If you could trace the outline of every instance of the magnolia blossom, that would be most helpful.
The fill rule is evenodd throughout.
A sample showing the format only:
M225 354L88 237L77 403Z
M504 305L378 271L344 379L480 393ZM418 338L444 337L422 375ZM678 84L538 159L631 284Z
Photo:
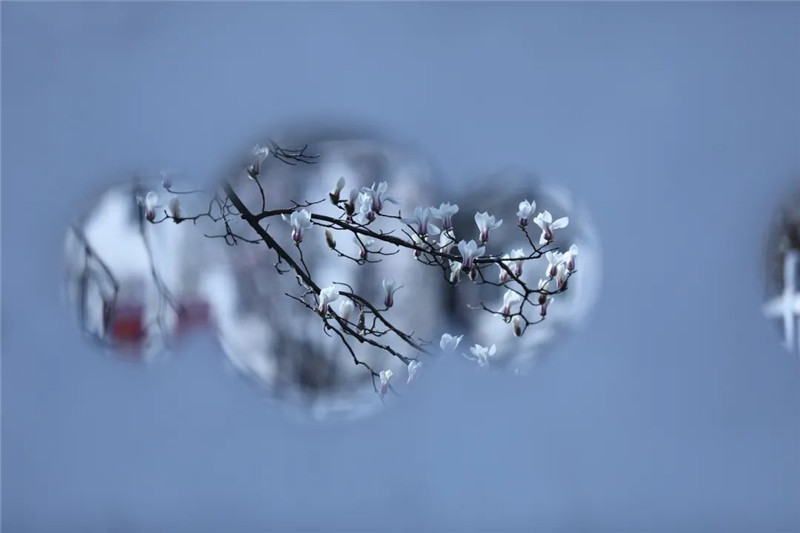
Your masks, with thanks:
M569 217L564 217L554 220L549 212L546 209L543 213L539 213L534 220L534 223L542 229L542 233L540 237L539 244L542 245L547 244L553 241L554 237L553 231L559 229L567 227L569 221Z
M457 283L460 279L460 275L462 270L462 266L463 266L461 262L455 261L450 260L450 270L449 281L452 283Z
M512 290L508 290L504 295L503 300L503 305L501 313L504 317L508 317L511 313L512 307L522 301L522 298L520 294Z
M481 367L486 367L489 363L489 359L495 355L496 351L496 347L494 344L490 347L484 347L476 343L474 346L470 348L470 351Z
M252 163L247 169L248 174L252 179L256 179L260 174L261 170L261 166L263 162L269 154L270 152L269 148L256 145L252 150L251 157Z
M461 240L458 245L458 249L462 257L461 261L463 270L468 272L472 270L474 264L474 260L482 255L485 251L485 247L479 246L473 239L468 242Z
M380 387L379 392L382 397L387 393L390 385L390 381L393 376L393 371L390 369L380 371L379 375L380 383Z
M354 309L354 303L348 298L344 298L339 306L338 315L345 321L349 321L351 315Z
M527 199L519 203L517 215L519 219L519 225L522 227L526 227L529 223L529 219L531 212L535 210L536 206L535 201L530 203Z
M338 299L340 294L338 290L334 286L330 286L320 290L319 296L319 300L318 311L323 315L327 314L328 308L330 303Z
M509 254L505 254L502 258L502 265L498 263L498 268L500 269L499 282L503 284L509 281L512 278L507 269L511 270L514 276L518 278L522 275L522 259L526 257L526 255L521 247L513 250Z
M442 221L442 230L451 230L453 227L452 216L459 212L459 207L455 204L451 205L450 203L442 203L439 208L431 208L431 214L436 218Z
M463 335L457 337L447 333L442 335L439 345L441 349L445 351L453 351L457 348L463 337Z
M514 261L514 265L513 269L515 277L519 277L522 275L522 271L523 263L522 259L527 256L522 248L513 249L510 253L510 258Z
M371 204L371 210L375 213L380 213L385 202L398 203L392 198L387 196L388 184L387 182L383 182L376 184L375 182L370 189L365 187L361 190L370 197Z
M480 240L481 244L485 244L488 240L490 231L499 228L502 224L503 220L496 221L495 217L490 215L486 212L482 213L476 213L474 218L479 230Z
M149 222L153 222L155 218L155 209L157 206L158 199L158 195L153 191L149 191L146 195L143 202L145 209L145 214L146 218Z
M555 278L557 285L558 290L562 290L566 285L569 277L569 273L564 263L558 265L556 274Z
M345 185L345 181L344 177L340 177L337 181L335 187L333 191L329 192L329 197L331 201L334 205L338 204L340 197L341 192Z
M360 224L365 225L374 220L376 216L376 212L373 207L373 202L371 194L367 192L363 192L358 195L358 200L359 204L358 213L355 217L355 221Z
M175 222L178 223L182 221L182 213L179 198L177 197L173 197L170 202L169 206L170 208L170 212Z
M283 220L284 220L291 224L292 230L291 238L296 244L300 244L303 239L303 232L307 229L311 228L313 224L311 222L311 215L306 209L300 209L302 210L292 212L290 216L282 215Z
M556 251L549 251L544 255L548 261L548 265L546 271L546 275L551 278L554 278L557 274L557 270L559 265L563 263L565 257L560 252Z
M418 361L411 361L408 365L407 370L408 368L408 375L407 384L409 385L415 380L418 373L423 365L423 363Z
M571 273L571 272L575 270L576 265L575 258L578 254L578 248L574 243L564 255L564 260L566 267L567 271Z
M439 228L433 224L429 222L431 215L431 208L418 206L415 209L413 218L407 219L403 219L404 222L413 226L418 236L423 237L430 235L438 235L440 232Z
M390 279L385 279L381 281L385 293L384 302L385 307L390 308L393 306L394 300L394 293L399 290L403 286L396 286L394 281Z
M504 254L501 259L501 263L498 263L499 273L499 277L498 281L500 284L504 284L511 280L511 276L506 268L510 269L511 267L510 254Z

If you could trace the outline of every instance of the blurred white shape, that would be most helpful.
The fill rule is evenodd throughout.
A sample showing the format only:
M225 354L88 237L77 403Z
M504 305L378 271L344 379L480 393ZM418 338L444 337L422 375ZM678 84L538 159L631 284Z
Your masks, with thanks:
M65 241L66 284L67 296L78 311L78 318L85 333L118 353L149 359L163 351L173 338L183 333L191 326L206 323L206 305L194 294L198 271L202 266L202 235L170 221L154 225L144 220L148 212L152 212L158 199L152 191L144 195L144 189L133 183L116 185L100 194L95 201L68 229ZM184 261L185 249L192 249L195 262Z
M783 290L780 295L768 301L764 307L764 313L767 318L778 318L783 320L784 344L789 351L797 350L796 342L797 320L800 313L800 294L797 290L796 286L797 268L800 261L800 252L791 249L784 256Z
M262 244L243 244L226 248L225 263L205 285L204 296L209 300L223 350L239 372L252 379L293 414L314 419L350 419L362 417L384 407L375 392L380 380L358 364L336 334L326 335L320 316L284 294L302 294L293 274L279 275L274 267L275 254ZM267 189L271 209L302 202L325 201L308 208L316 214L338 217L342 213L329 199L332 192L347 200L355 190L365 196L367 209L378 208L385 214L410 213L414 206L429 205L436 188L429 169L414 154L377 140L320 135L313 132L295 134L292 139L276 139L281 147L288 148L308 144L308 154L320 154L316 164L287 165L271 157L264 160L260 169L261 180ZM317 285L355 293L379 305L388 302L392 309L385 314L392 323L422 338L432 338L439 330L437 323L443 314L441 273L418 263L410 252L382 257L394 247L364 239L359 243L347 234L332 230L339 251L357 258L363 255L362 243L369 249L368 258L380 263L361 265L339 256L328 245L329 238L321 231L305 232L300 247ZM356 356L377 372L386 371L396 375L408 370L403 361L375 347L349 339ZM260 192L242 171L235 187L244 201L255 210L261 207ZM356 324L360 310L349 298L332 307ZM405 355L415 358L418 354L391 334L380 338ZM284 248L295 254L290 232L278 229L272 233ZM377 231L394 229L396 221L376 217L369 227ZM389 281L402 279L406 288L395 294L400 285ZM237 228L244 236L253 237L244 225ZM393 205L387 192L401 203Z

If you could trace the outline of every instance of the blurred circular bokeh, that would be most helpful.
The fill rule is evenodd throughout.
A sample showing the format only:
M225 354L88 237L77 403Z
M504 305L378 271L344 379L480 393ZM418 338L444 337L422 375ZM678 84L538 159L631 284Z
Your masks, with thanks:
M317 419L352 418L364 415L382 406L373 387L373 377L364 367L355 365L348 350L337 336L326 334L319 316L285 294L301 294L294 274L279 275L275 269L276 256L263 245L242 244L228 248L225 260L204 278L202 293L210 305L222 347L232 366L275 396ZM432 202L436 184L431 169L419 155L391 143L354 135L345 130L301 131L272 138L280 147L291 148L305 147L305 153L316 156L312 164L300 163L290 165L271 157L263 162L261 179L266 191L267 209L284 208L295 203L327 200L310 208L315 213L338 217L341 212L326 199L340 177L347 182L341 197L346 198L351 188L358 189L387 181L390 195L401 201L397 207L388 203L385 212L392 213ZM382 301L382 279L391 279L403 286L386 316L399 327L423 338L432 339L443 311L441 273L420 267L409 250L380 258L380 263L361 265L336 255L327 245L323 228L315 227L307 231L302 244L304 259L319 286L324 287L336 282L349 284L357 293L373 302ZM382 350L368 345L351 342L357 357L376 371L392 370L399 384L407 379L406 364ZM244 171L246 165L238 164L232 181L250 210L261 210L260 190ZM269 219L270 232L286 250L295 250L290 238L290 226L279 217ZM334 232L339 250L356 257L360 247L349 232ZM418 355L392 335L380 339L408 356ZM390 230L394 225L378 219L370 228ZM239 229L246 238L257 238L254 231L243 227Z
M545 320L527 328L522 336L516 337L512 325L481 310L472 309L482 301L493 310L501 308L504 291L495 286L464 283L448 297L454 330L466 333L465 341L486 346L496 344L497 354L491 360L492 366L507 369L516 374L524 374L547 353L552 353L567 337L570 332L580 329L599 298L602 275L601 247L597 230L586 207L580 204L569 191L520 171L504 171L492 175L473 179L469 188L460 188L452 193L461 208L455 220L457 239L478 239L477 229L473 220L474 213L486 211L504 222L500 229L492 232L486 254L504 254L517 247L531 253L531 246L517 225L517 212L520 201L536 202L528 230L534 242L538 243L540 229L531 222L535 214L547 210L556 218L569 216L569 226L554 232L554 240L550 248L565 252L574 244L578 246L577 269L570 279L567 291L554 296ZM522 278L528 286L535 288L545 276L547 260L543 258L524 263ZM499 272L497 268L486 272L493 282ZM529 319L539 318L529 313ZM465 233L458 228L467 228Z
M219 256L212 251L216 246L189 224L151 224L145 220L142 198L150 191L160 187L159 182L135 179L117 184L97 195L68 227L65 238L66 295L85 334L106 349L108 353L131 360L144 361L163 355L174 342L196 328L209 326L208 306L199 296L198 285L204 269ZM171 195L165 192L156 192L157 216L160 220ZM191 251L192 260L187 261L187 251Z

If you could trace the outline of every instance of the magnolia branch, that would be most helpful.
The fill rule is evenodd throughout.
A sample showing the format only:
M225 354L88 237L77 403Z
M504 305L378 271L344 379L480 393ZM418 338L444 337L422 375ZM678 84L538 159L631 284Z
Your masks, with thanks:
M437 207L416 206L411 217L405 219L399 209L396 214L388 212L388 205L400 203L388 195L388 184L384 182L367 187L353 188L344 196L345 180L341 177L325 199L301 202L291 201L289 206L277 209L265 209L269 177L264 175L263 161L271 156L288 165L316 164L318 156L307 153L308 147L285 149L270 141L267 146L254 148L246 173L259 192L260 209L252 210L244 202L231 181L223 182L220 191L213 194L205 211L189 216L182 212L178 195L201 193L197 191L176 192L165 179L165 190L175 195L160 219L156 220L157 197L151 191L143 201L146 219L152 223L198 221L206 219L223 225L223 231L208 238L223 238L229 246L245 243L263 244L276 255L275 269L278 274L294 273L302 293L286 295L320 317L325 333L339 338L356 365L362 366L370 373L377 391L382 395L391 388L392 370L377 371L357 356L351 342L367 345L403 362L409 368L409 383L421 365L420 355L435 355L430 341L423 340L390 320L387 315L394 303L395 293L403 287L392 280L383 280L383 301L380 307L342 282L325 287L318 284L303 252L304 234L313 228L323 229L333 260L347 260L363 267L386 260L404 250L413 254L420 266L438 268L454 290L467 281L504 291L502 308L493 308L482 301L471 307L512 325L514 334L519 337L529 328L545 320L552 299L567 290L570 277L576 273L577 247L573 245L563 254L553 245L555 231L569 225L568 217L555 218L546 210L531 218L537 203L524 200L517 205L516 226L530 250L519 248L503 252L486 253L492 236L504 223L486 212L474 214L478 240L457 239L453 219L460 209L446 202ZM495 355L495 345L488 348L476 343L467 357L485 367ZM522 275L540 258L548 262L537 285L529 285ZM462 338L444 333L438 347L445 351L455 350ZM357 255L346 252L337 244L343 234L358 245ZM340 215L334 216L311 211L326 200L338 210ZM255 237L245 237L233 229L235 220L241 220L255 233ZM290 233L293 248L285 248L275 237L275 231ZM411 354L406 354L392 345L387 336L397 339ZM531 220L542 231L538 239L530 235ZM378 222L394 226L388 231L377 228ZM330 305L338 299L341 303L335 312ZM280 218L276 224L262 223ZM488 271L496 266L496 274Z

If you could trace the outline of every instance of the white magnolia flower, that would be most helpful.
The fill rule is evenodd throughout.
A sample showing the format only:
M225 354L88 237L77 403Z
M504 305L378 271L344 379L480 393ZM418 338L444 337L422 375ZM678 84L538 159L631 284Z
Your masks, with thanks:
M511 313L512 307L522 301L522 297L516 291L509 290L504 294L503 301L503 306L501 312L502 316L508 317Z
M270 152L269 148L263 146L257 145L252 149L251 156L251 164L247 169L247 173L252 179L256 179L260 175L262 162L268 157Z
M407 384L409 385L415 380L418 373L423 365L423 363L418 361L411 361L408 365L407 370L408 368L408 377Z
M554 237L553 231L559 229L567 227L569 220L568 216L557 219L554 221L550 212L546 210L542 213L539 213L534 220L534 223L542 229L542 233L540 237L539 244L542 245L547 244L553 241Z
M407 219L403 219L403 222L412 225L419 236L424 237L430 235L438 235L440 232L439 228L435 225L429 222L431 215L431 208L418 206L415 209L413 218Z
M453 229L452 216L459 212L459 207L455 204L451 205L450 203L442 203L439 208L431 208L431 214L436 218L442 221L442 229L446 231Z
M455 235L453 229L448 229L441 232L439 236L438 246L440 251L443 253L450 253L451 250L456 243Z
M576 264L575 258L578 254L578 248L574 243L564 255L564 260L566 267L567 271L571 272L575 270Z
M510 254L504 254L501 259L501 263L498 263L499 273L498 283L504 284L511 280L511 276L506 268L511 269L512 265L510 259Z
M450 264L450 270L449 281L452 283L456 283L460 280L460 276L462 269L462 263L457 261L452 261L451 259Z
M380 371L379 375L380 383L380 388L379 392L382 397L387 393L390 385L390 381L393 376L393 371L390 369Z
M358 195L358 213L355 217L355 221L360 224L365 225L374 220L376 216L376 212L373 208L373 203L371 194L367 192L363 192Z
M458 249L462 257L461 261L463 270L468 272L472 270L474 264L474 260L482 255L485 251L485 247L479 246L473 239L468 242L461 240L458 245Z
M511 254L505 254L502 258L502 264L514 273L512 274L518 278L522 275L522 259L527 257L522 248L512 249ZM500 270L499 281L502 284L507 282L512 278L508 271L499 264L498 265Z
M453 351L457 348L463 337L463 335L457 337L446 333L442 335L439 345L441 349L445 351Z
M311 215L305 208L297 211L292 212L290 216L282 215L283 220L289 222L292 228L291 239L297 244L301 243L303 239L303 234L305 230L310 228L313 224L311 222Z
M515 277L520 277L522 274L522 269L523 263L522 259L526 257L526 255L522 248L513 249L510 253L510 258L514 261L514 265L513 269Z
M489 359L495 355L496 351L496 347L494 344L490 347L484 347L476 343L474 346L469 349L471 353L478 362L479 366L484 367L489 364Z
M490 231L499 228L502 224L503 220L496 221L494 216L490 216L487 212L482 213L476 213L474 218L479 230L480 240L481 244L485 244L488 240Z
M556 274L555 278L557 285L557 289L559 290L563 289L566 285L569 275L569 273L564 263L558 265Z
M145 208L145 214L147 221L153 222L155 218L155 210L158 206L158 195L153 191L149 191L144 198L138 197L138 203Z
M536 206L535 201L530 203L527 199L519 203L517 215L519 219L519 225L522 227L526 227L529 223L529 219L531 212L535 210Z
M564 255L557 251L548 251L545 255L548 262L546 273L547 277L554 278L557 274L558 266L562 264L564 260Z
M327 314L329 304L339 298L339 292L334 286L330 286L320 290L318 311L323 315Z
M365 187L361 190L365 193L368 194L371 200L371 210L375 213L380 213L383 207L384 203L388 202L393 203L397 203L397 201L392 198L387 196L388 184L387 182L382 182L377 184L375 182L370 189Z
M396 286L394 281L390 279L383 279L382 282L385 297L384 302L385 307L390 308L393 306L394 300L394 293L399 290L403 286Z
M329 197L331 201L334 205L338 204L340 197L341 192L345 185L345 177L340 177L337 181L335 187L333 191L329 192Z
M339 317L346 321L349 321L351 316L354 309L354 304L348 297L342 300L339 306L338 313Z

